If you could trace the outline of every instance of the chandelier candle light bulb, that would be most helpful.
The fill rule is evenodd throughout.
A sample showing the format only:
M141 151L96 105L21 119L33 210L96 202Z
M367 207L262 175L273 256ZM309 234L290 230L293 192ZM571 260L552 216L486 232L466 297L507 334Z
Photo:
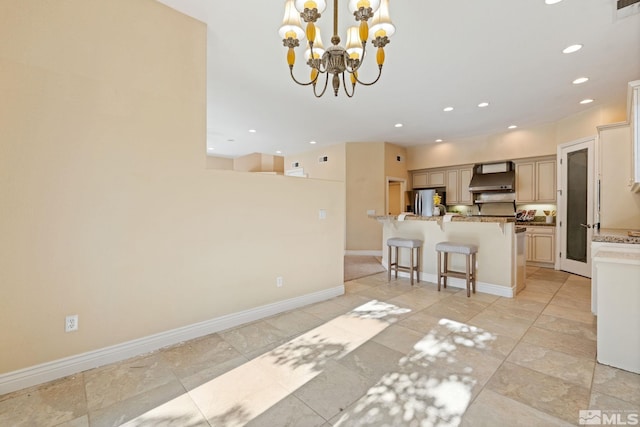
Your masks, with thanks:
M297 84L305 86L312 85L315 97L322 97L326 91L330 74L332 78L333 95L338 96L341 79L345 94L349 97L353 97L357 83L367 86L375 84L380 78L385 58L384 48L389 42L389 38L396 30L389 17L388 0L349 0L349 8L359 25L348 29L346 49L340 45L340 38L337 33L338 21L338 0L334 0L333 20L334 32L331 41L332 45L325 50L320 39L320 32L315 24L327 6L325 1L286 0L284 20L279 32L283 40L283 45L288 48L287 59L291 77ZM358 77L358 72L366 55L367 38L372 38L372 43L377 49L376 57L378 66L378 76L371 82L362 82ZM293 73L296 58L295 49L306 36L309 48L305 51L306 63L311 69L309 82L301 82L296 79ZM347 87L345 73L350 75L351 89ZM321 75L325 75L324 85L318 85ZM306 31L302 27L302 20L306 23ZM369 27L369 19L373 25ZM320 91L317 86L323 86Z

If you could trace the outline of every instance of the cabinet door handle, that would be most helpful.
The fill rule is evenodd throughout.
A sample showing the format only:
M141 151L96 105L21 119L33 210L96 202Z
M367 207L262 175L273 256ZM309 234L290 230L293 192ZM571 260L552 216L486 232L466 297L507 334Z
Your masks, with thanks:
M581 224L579 225L585 228L590 229L592 226L589 224Z

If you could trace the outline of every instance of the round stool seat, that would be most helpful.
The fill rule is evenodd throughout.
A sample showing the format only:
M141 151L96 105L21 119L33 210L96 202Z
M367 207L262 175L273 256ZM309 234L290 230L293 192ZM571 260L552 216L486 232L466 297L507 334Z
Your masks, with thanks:
M478 252L478 246L474 244L468 244L455 242L445 241L436 244L436 250L444 252L457 253L468 255L473 254Z
M417 239L395 238L390 238L386 241L388 246L395 246L399 247L412 248L421 247L424 241Z
M478 246L474 244L470 244L450 241L436 243L435 248L437 252L437 263L438 291L440 291L441 284L441 280L444 279L443 286L447 288L447 279L449 276L457 278L463 278L466 282L467 297L470 297L470 290L476 293L476 255L478 251ZM458 271L450 270L448 266L448 259L449 255L454 253L464 255L466 259L466 271L463 273ZM444 254L444 267L441 260Z

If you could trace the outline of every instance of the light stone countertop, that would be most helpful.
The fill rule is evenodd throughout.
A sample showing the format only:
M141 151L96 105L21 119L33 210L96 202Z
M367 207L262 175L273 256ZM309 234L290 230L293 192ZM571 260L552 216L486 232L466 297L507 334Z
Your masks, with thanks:
M627 234L631 230L624 229L602 229L598 230L594 230L592 240L594 242L620 243L627 244L640 244L640 237L632 237Z
M472 216L454 215L450 217L451 222L471 222L494 223L515 223L515 217L494 217ZM399 215L371 215L368 217L378 220L419 221L443 221L448 222L446 216L434 216L430 217L411 215L406 215L403 219L399 219Z

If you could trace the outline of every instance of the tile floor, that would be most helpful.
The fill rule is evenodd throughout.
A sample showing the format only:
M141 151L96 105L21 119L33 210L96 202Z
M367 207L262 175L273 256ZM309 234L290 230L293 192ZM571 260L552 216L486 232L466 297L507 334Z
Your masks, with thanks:
M590 280L547 269L529 268L527 288L512 300L479 293L467 299L464 291L452 288L437 293L435 284L421 283L412 288L406 278L387 283L384 273L346 283L346 295L119 363L98 368L34 388L0 396L0 426L251 426L266 427L289 426L553 426L578 425L579 410L591 409L613 411L631 422L640 411L640 375L596 364L596 322L590 311Z

